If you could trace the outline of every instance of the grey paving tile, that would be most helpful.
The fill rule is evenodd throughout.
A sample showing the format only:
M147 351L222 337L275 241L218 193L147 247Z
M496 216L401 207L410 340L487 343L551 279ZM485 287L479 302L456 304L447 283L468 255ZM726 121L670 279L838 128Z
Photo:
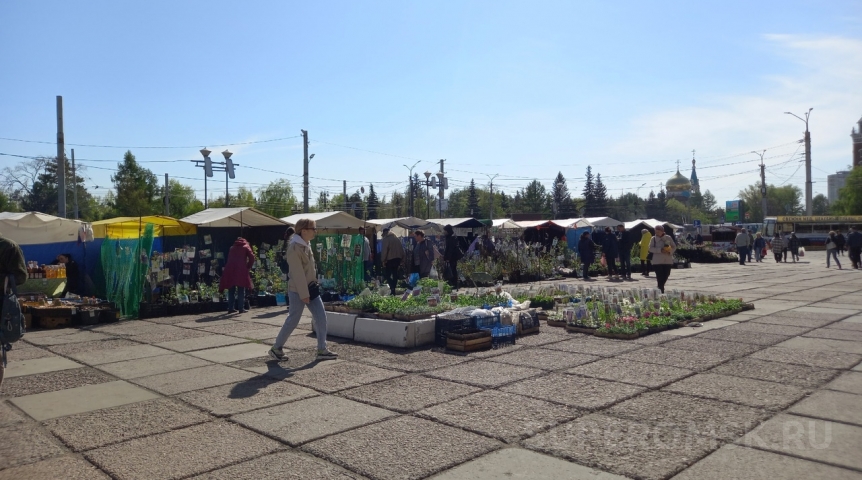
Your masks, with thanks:
M449 401L482 390L475 387L414 374L397 377L377 383L362 386L340 392L339 395L348 398L403 413L411 413L433 405Z
M862 471L862 455L859 455L859 445L862 445L862 427L824 420L785 414L779 414L761 425L736 443L746 446L804 458Z
M790 408L787 412L796 414L854 424L862 427L862 397L851 393L820 389Z
M678 431L682 435L696 434L733 442L775 413L766 410L708 399L698 398L667 392L655 391L644 393L606 409L602 413L641 422L660 425L669 429Z
M649 334L630 341L632 343L644 346L651 346L660 345L671 341L675 339L676 337L666 335L654 334Z
M175 479L205 472L282 449L282 445L275 441L228 422L215 421L165 433L132 440L86 452L87 459L119 478L132 480Z
M25 419L17 410L12 407L7 402L0 401L0 427L4 427L23 422Z
M542 326L540 332L536 334L527 335L516 338L517 344L528 346L540 346L560 342L571 338L563 328Z
M828 384L823 387L832 390L841 391L858 395L862 395L862 373L852 372L845 372Z
M723 356L728 356L735 358L746 356L764 348L764 346L735 342L704 338L700 335L695 337L683 338L662 345L663 348L679 349L710 353Z
M425 420L411 417L400 417L324 438L306 445L303 449L372 478L383 480L418 479L458 464L498 448L497 442L479 435ZM367 450L369 445L376 445L376 455L365 455L358 453Z
M404 373L348 361L325 361L313 364L312 368L290 370L288 378L290 382L309 387L327 393L331 393L403 375Z
M235 465L206 473L192 478L195 480L257 480L265 478L275 478L293 480L344 480L353 479L360 480L364 477L327 462L322 461L310 455L295 451L285 451L264 456Z
M704 352L694 350L667 348L660 346L648 347L619 355L617 358L626 359L653 364L666 365L698 371L706 370L727 361L734 356L728 353L723 354Z
M692 466L673 478L673 480L724 480L728 479L769 480L827 479L832 480L862 480L862 473L852 471L797 458L756 449L726 445Z
M840 320L844 316L838 316L802 314L796 314L792 315L788 312L782 312L772 315L768 315L751 320L754 323L763 323L793 326L808 328L818 328Z
M727 363L714 368L708 372L763 380L811 389L819 387L833 378L839 373L835 370L810 366L790 364L779 362L774 362L752 358L742 358Z
M600 414L594 414L579 418L540 434L523 442L528 448L569 459L583 465L622 475L645 479L664 479L688 466L718 447L716 440L692 434L680 435L678 431L655 425L650 425Z
M591 336L581 335L563 342L555 343L547 345L546 348L570 352L602 356L612 356L629 351L642 348L642 345L620 340L614 340Z
M91 332L82 330L74 333L66 334L55 336L41 337L43 336L36 337L28 336L28 342L35 345L50 346L93 341L106 340L110 339L110 336L95 332Z
M713 320L702 322L688 326L681 327L664 331L658 334L663 336L678 337L694 336L707 331L722 329L738 324L738 322L722 319Z
M129 381L166 395L171 395L221 385L240 382L253 377L254 373L220 365L208 366L137 378Z
M126 379L130 379L182 370L210 365L210 363L201 359L182 354L169 354L133 360L98 365L96 368L119 378Z
M56 478L58 472L62 472L62 479L67 480L106 480L110 478L87 461L71 455L66 455L4 470L0 470L0 480L40 480Z
M69 356L83 363L90 365L98 365L129 360L142 359L171 353L171 351L160 348L150 345L142 345L138 345L109 349L96 350L84 352L69 354Z
M410 351L394 351L361 349L365 355L359 357L359 361L378 366L401 370L407 372L423 372L463 363L470 359L456 355L451 355L429 349ZM337 348L339 352L344 351L346 346L340 344Z
M557 480L561 479L576 480L625 480L627 478L597 470L543 454L519 448L508 448L495 451L434 476L432 480L497 480L503 478L517 480Z
M536 399L494 390L487 390L422 410L419 415L438 420L448 424L487 435L509 443L515 442L585 413L573 407L559 405Z
M119 338L112 338L108 340L100 340L51 346L47 347L53 352L62 355L69 356L75 354L92 351L105 350L136 346L140 344L127 339Z
M535 376L544 373L542 370L493 362L485 360L476 360L428 372L424 374L433 377L481 387L490 388L498 387L507 383Z
M190 321L174 324L175 327L195 329L202 329L210 327L227 325L240 324L243 322L237 322L230 319L209 318L205 317Z
M34 423L21 423L0 428L0 436L3 440L0 444L0 469L8 468L35 462L63 454L64 450L51 436L43 432Z
M45 424L49 430L76 451L87 450L140 437L147 436L212 420L210 416L173 400L162 398L47 420Z
M862 355L862 342L847 341L821 338L799 337L795 337L776 345L780 347L805 350L814 350L833 351L849 353L858 355Z
M604 358L598 356L560 351L542 348L530 348L489 358L489 361L542 369L547 370L558 370L572 367L595 361Z
M713 399L738 403L749 406L774 410L784 408L794 403L805 395L806 391L797 387L746 378L708 373L703 373L682 380L665 387L663 391L668 391Z
M198 338L210 335L211 333L193 329L181 328L174 325L163 325L161 329L152 332L131 336L130 339L138 342L150 344L156 344L174 341Z
M503 387L503 391L532 397L559 403L587 410L593 410L606 407L610 405L643 392L645 388L632 385L573 375L558 373L554 373L549 375L525 380Z
M310 441L360 426L379 421L398 414L390 411L335 396L324 395L275 406L233 416L232 420L249 428L283 440L293 447Z
M846 369L851 368L862 360L862 355L835 351L821 350L812 350L792 348L786 348L777 346L756 352L751 358L787 363L834 369Z
M705 338L725 341L745 343L757 345L773 345L792 338L791 336L774 334L759 332L750 332L739 330L731 330L728 328L708 331L697 335L697 338Z
M151 323L147 321L135 320L125 320L112 324L101 324L91 328L88 330L114 336L127 337L160 331L164 328L162 325Z
M80 368L10 378L3 380L2 394L14 397L18 397L96 384L113 381L114 378L99 371L88 367Z
M205 336L175 340L158 343L155 346L179 352L186 352L211 348L240 343L244 343L246 341L236 337L214 334L205 334Z
M11 378L65 370L84 367L84 365L59 356L51 356L28 360L14 361L9 361L6 367L5 378Z
M20 348L17 344L13 349L7 352L7 358L8 362L12 362L56 356L53 352L45 349L35 347L25 348Z
M862 332L862 317L852 317L823 327L824 329L837 330L848 330L856 332Z
M752 322L746 322L726 327L726 331L739 331L750 332L754 334L761 333L780 335L793 336L800 335L812 330L814 327L804 327L776 324Z
M567 370L567 373L638 385L653 388L657 388L694 374L694 371L670 366L644 363L622 358L608 358Z
M275 405L294 401L318 395L318 393L307 388L287 382L264 376L256 376L242 382L193 391L177 395L180 399L218 416L226 416Z
M257 343L243 343L239 344L191 352L190 351L189 355L204 359L212 362L223 363L228 363L236 361L259 357L262 353L266 353L266 348Z
M93 385L89 385L19 397L9 400L17 407L36 420L41 421L59 417L93 411L157 398L158 395L123 381L114 381Z
M808 332L804 335L805 337L830 339L857 342L862 342L862 327L860 330L839 329L833 328L820 328ZM861 328L862 324L856 324L848 323L848 325L860 325ZM830 326L836 325L835 323Z

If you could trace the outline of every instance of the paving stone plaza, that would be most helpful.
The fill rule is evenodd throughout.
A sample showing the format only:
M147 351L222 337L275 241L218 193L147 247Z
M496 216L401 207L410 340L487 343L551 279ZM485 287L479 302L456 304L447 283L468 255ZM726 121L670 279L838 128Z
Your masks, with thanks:
M243 479L280 478L315 479L687 479L862 479L862 271L826 269L824 252L811 252L799 263L695 265L672 273L667 287L740 298L754 303L756 309L694 327L685 327L629 341L598 338L543 325L539 334L519 338L516 346L459 356L428 347L407 351L329 339L340 360L315 363L310 318L305 318L284 348L290 361L270 362L265 355L287 313L284 307L256 309L241 315L208 315L129 321L83 328L29 332L13 349L0 395L0 479ZM656 280L635 275L636 280L615 285L653 287Z

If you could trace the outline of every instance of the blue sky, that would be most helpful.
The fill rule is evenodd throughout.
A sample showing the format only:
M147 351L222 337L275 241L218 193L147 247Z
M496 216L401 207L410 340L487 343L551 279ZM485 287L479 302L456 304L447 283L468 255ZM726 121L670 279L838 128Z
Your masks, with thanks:
M535 178L550 186L558 170L564 173L574 194L580 191L587 164L602 175L612 195L636 190L643 196L673 174L678 158L686 175L690 172L691 150L696 150L700 183L722 202L759 178L759 157L746 152L766 149L768 183L804 185L801 140L804 124L782 112L801 113L814 106L811 119L814 192L826 194L826 176L851 163L850 128L862 117L862 16L858 1L664 2L655 7L638 2L406 2L168 1L129 2L97 1L20 1L0 3L0 154L56 155L55 145L16 141L56 141L55 95L63 95L66 144L180 148L130 148L160 179L167 172L203 193L203 173L189 162L160 162L198 159L201 145L220 153L226 143L240 166L232 190L242 185L255 189L279 176L249 167L281 172L301 194L302 139L249 143L298 136L303 128L310 132L312 204L319 191L339 193L344 179L350 192L373 183L379 195L406 188L407 165L421 161L414 171L437 171L436 160L445 158L451 187L488 183L488 175L499 174L494 185L511 193ZM100 196L125 148L69 147L87 168L88 185ZM0 156L0 167L18 162L14 157Z

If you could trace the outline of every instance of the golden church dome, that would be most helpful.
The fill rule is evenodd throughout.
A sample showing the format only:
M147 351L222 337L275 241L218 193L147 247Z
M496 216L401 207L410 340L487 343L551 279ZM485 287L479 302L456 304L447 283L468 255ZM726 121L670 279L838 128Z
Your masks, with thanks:
M692 187L692 182L678 171L677 170L676 174L666 181L665 188L667 192L677 192L690 191Z

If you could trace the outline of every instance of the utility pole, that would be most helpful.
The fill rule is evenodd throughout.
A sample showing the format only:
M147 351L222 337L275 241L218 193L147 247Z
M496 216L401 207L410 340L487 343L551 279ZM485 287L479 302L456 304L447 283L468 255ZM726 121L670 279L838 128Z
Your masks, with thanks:
M71 149L72 173L73 194L74 198L74 217L76 220L79 219L79 213L77 193L77 178L76 173L75 154L74 149Z
M761 172L761 179L762 209L762 214L764 223L767 216L767 189L765 177L765 165L763 159L766 149L759 153L755 151L750 152L760 156L761 162L760 166Z
M806 215L811 216L813 213L812 189L811 166L811 141L809 129L809 116L814 107L812 107L804 114L805 118L804 119L790 112L784 112L785 114L789 114L797 118L805 123L805 131L804 135L805 149L806 177Z
M413 170L417 164L421 162L418 161L409 167L405 164L402 165L409 170L408 183L409 183L408 216L415 217L414 206L414 195L413 174Z
M346 212L348 204L348 198L346 192L347 192L346 181L345 179L343 182L343 195L344 209L342 209Z
M66 206L66 192L65 169L65 153L63 119L63 109L62 96L57 95L56 100L57 132L57 167L58 189L58 215L62 218L66 218L67 209Z
M486 174L489 178L490 182L489 191L489 202L490 206L489 211L489 218L492 222L493 218L494 199L493 194L493 180L500 174L496 174L492 176Z
M303 213L309 213L309 165L308 142L308 132L305 130L301 130L303 138L304 163L303 178Z
M165 172L165 193L164 198L165 216L170 216L170 199L169 178L169 174Z
M438 174L439 180L439 201L438 199L439 217L437 218L443 218L443 214L442 212L443 208L444 190L444 183L445 175L444 167L445 159L439 159L440 167L440 173Z

